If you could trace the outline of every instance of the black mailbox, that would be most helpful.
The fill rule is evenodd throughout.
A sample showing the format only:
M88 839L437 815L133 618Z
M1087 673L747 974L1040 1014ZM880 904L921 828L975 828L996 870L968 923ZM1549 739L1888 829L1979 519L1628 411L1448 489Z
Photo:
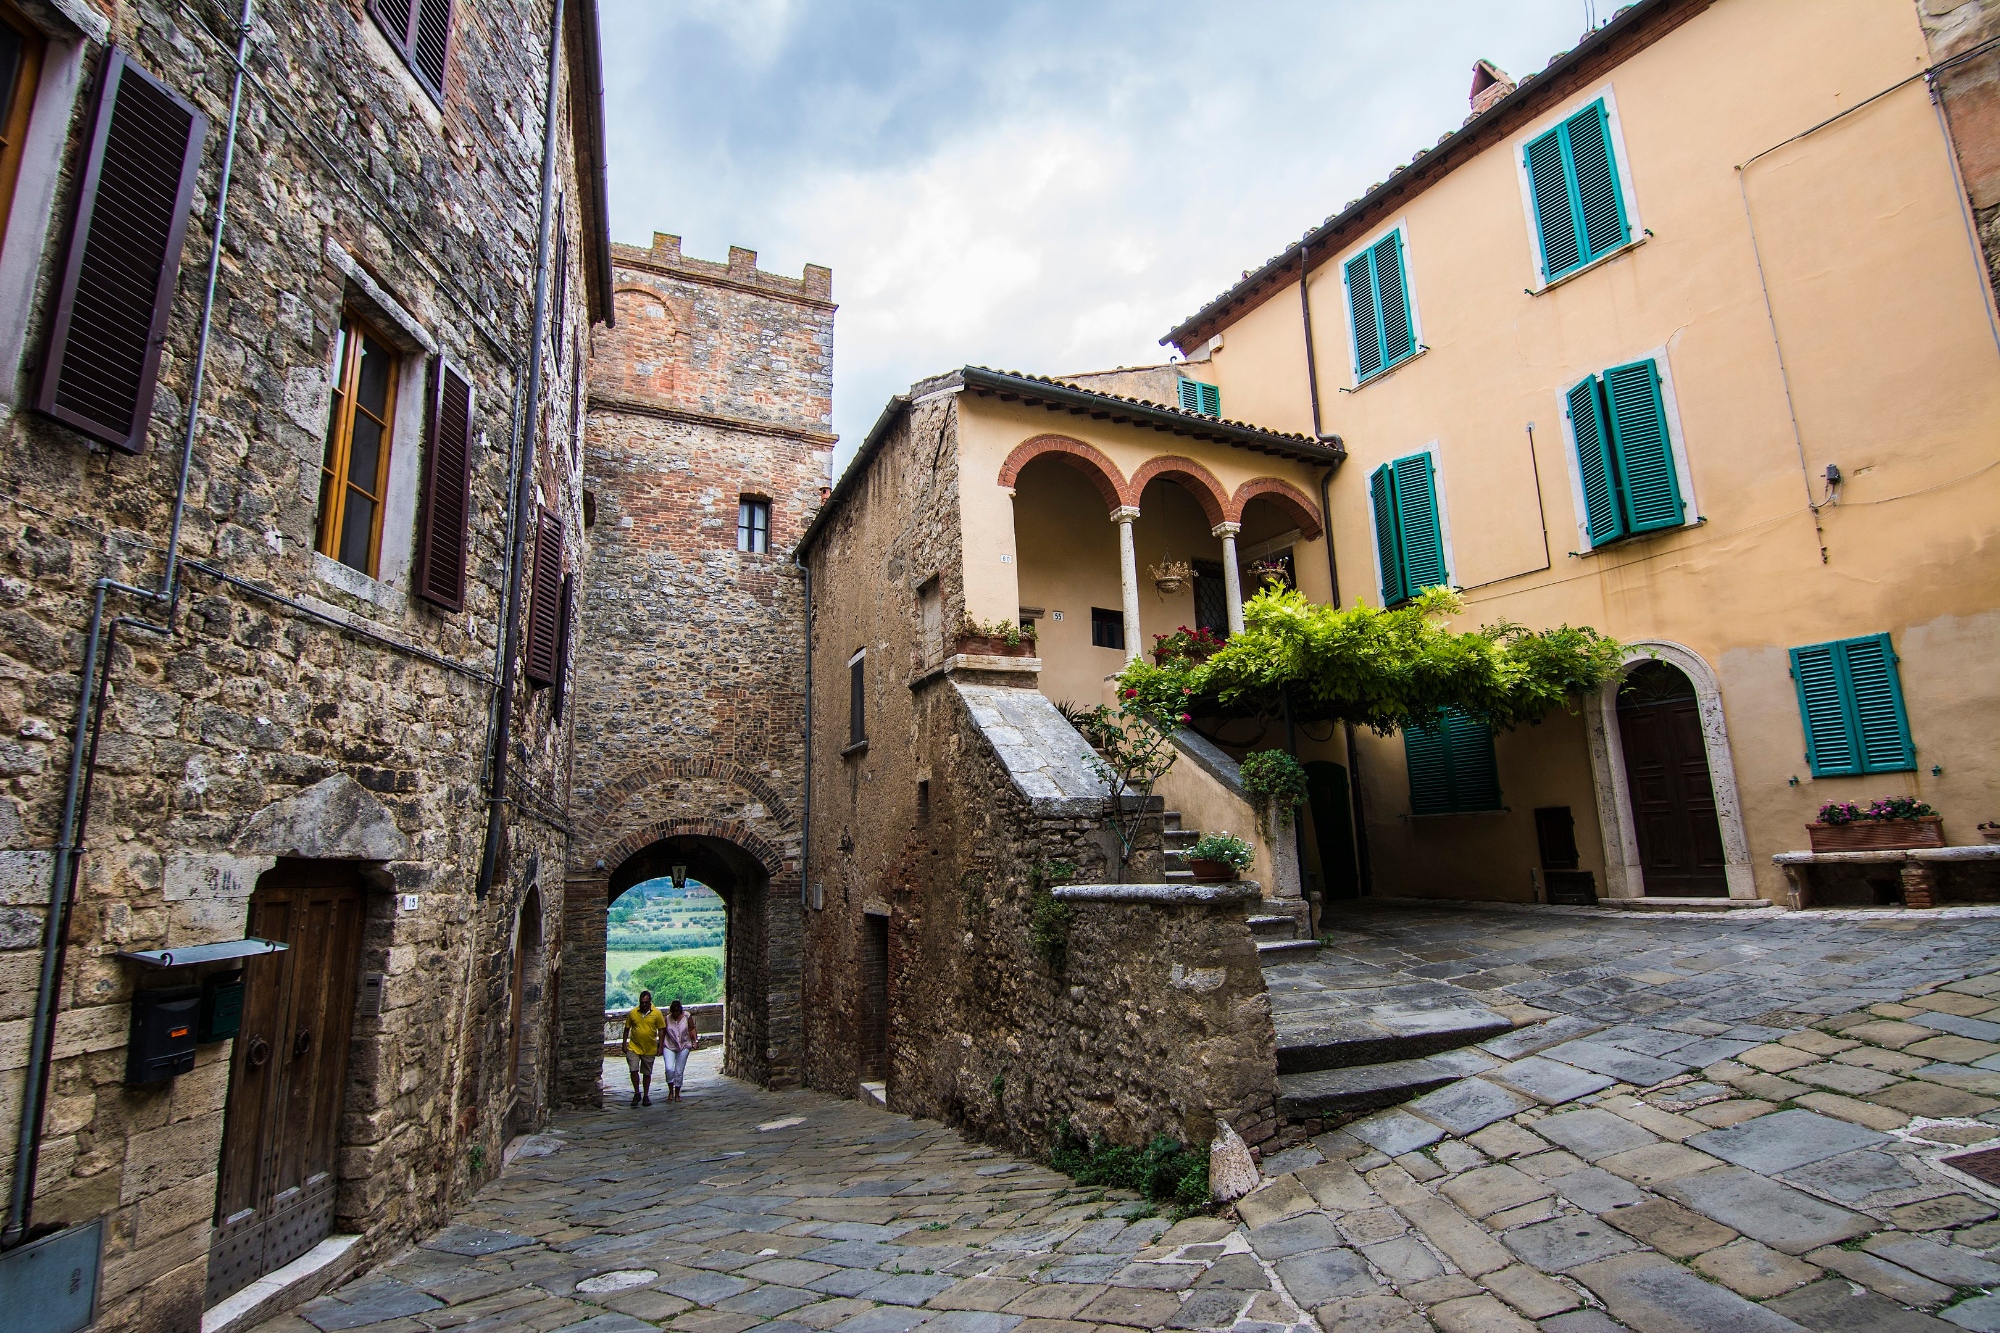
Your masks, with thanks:
M190 1071L194 1067L198 1027L202 1006L202 987L189 987L137 991L132 1000L126 1084L150 1084Z
M201 1043L219 1042L236 1036L240 1030L245 990L242 969L236 969L214 974L204 979L202 986L200 1017L197 1036Z

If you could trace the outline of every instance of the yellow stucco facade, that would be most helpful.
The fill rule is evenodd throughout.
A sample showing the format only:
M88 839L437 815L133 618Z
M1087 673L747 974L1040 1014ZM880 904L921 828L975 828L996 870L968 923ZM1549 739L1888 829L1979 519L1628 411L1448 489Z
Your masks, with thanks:
M1911 794L1938 808L1951 843L1978 843L1974 825L2000 815L2000 643L2000 330L1949 139L1922 77L1930 56L1911 0L1722 0L1689 13L1646 45L1520 114L1538 85L1520 88L1507 132L1315 249L1309 287L1324 429L1340 436L1350 456L1332 481L1331 524L1344 600L1382 603L1368 475L1385 461L1430 451L1449 582L1465 591L1464 624L1589 625L1670 663L1694 686L1730 895L1782 899L1786 884L1771 855L1805 847L1805 825L1823 802ZM1402 740L1364 736L1358 750L1374 893L1530 900L1539 870L1534 808L1571 809L1582 863L1607 897L1647 891L1615 701L1592 699L1577 713L1497 738L1500 811L1413 816ZM1594 548L1585 531L1584 479L1566 394L1582 379L1645 358L1654 361L1686 522ZM1891 636L1915 759L1909 769L1813 777L1789 649L1882 633ZM1593 102L1603 104L1631 241L1555 282L1544 281L1525 146ZM1199 328L1223 335L1209 368L1231 417L1283 432L1312 430L1297 279ZM1066 492L1007 522L1002 499L968 495L967 529L1019 541L1018 600L1059 605L1100 595L1055 564L1098 541ZM1417 354L1359 382L1344 265L1393 230L1400 232ZM981 413L973 446L1001 459L1032 425ZM1325 560L1300 561L1305 591L1328 595ZM1163 504L1158 539L1182 541L1187 517ZM1050 667L1051 693L1083 690L1066 665ZM994 574L991 599L1012 603L1018 586ZM1093 442L1115 459L1136 456L1110 436ZM1231 484L1244 473L1220 458L1209 464Z

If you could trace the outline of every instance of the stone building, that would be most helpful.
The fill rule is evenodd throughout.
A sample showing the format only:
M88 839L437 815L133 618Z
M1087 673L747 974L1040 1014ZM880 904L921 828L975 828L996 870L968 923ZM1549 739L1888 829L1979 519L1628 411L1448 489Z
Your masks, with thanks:
M830 432L833 305L829 270L812 264L796 279L759 271L754 251L731 247L727 264L683 256L678 236L656 235L650 248L614 246L617 327L600 332L591 351L585 465L594 517L589 584L578 621L576 779L567 891L563 1096L593 1105L598 1097L606 907L628 888L676 869L715 889L727 902L727 1068L730 1073L778 1087L798 1080L801 1061L799 863L803 836L805 596L791 553L824 492L834 437Z
M611 317L596 7L592 1L250 0L238 5L6 0L0 36L15 53L0 174L0 419L0 768L0 1175L12 1190L0 1264L73 1263L101 1330L222 1327L287 1297L263 1276L305 1255L320 1285L425 1227L497 1171L508 1136L540 1123L551 1101L569 772L564 592L584 561L579 388L589 329Z

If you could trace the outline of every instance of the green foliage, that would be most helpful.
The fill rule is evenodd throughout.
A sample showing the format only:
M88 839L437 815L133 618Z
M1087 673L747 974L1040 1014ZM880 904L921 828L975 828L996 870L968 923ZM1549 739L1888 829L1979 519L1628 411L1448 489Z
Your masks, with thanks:
M722 926L718 925L710 929L699 929L647 932L632 930L615 931L607 934L607 951L658 952L671 952L679 950L710 947L724 944L726 932Z
M483 1145L474 1144L468 1150L468 1160L471 1171L477 1173L483 1170L485 1158L485 1149Z
M1432 588L1393 611L1361 605L1340 609L1311 602L1295 590L1269 587L1244 606L1245 629L1205 662L1174 661L1160 667L1134 662L1119 676L1128 698L1154 716L1198 711L1219 716L1276 716L1287 699L1296 720L1342 719L1386 734L1412 723L1431 723L1448 707L1479 716L1501 730L1536 721L1616 676L1624 646L1588 628L1560 627L1540 632L1506 621L1469 631L1454 631L1440 622L1464 609L1459 596L1445 588Z
M1106 793L1110 821L1119 838L1121 863L1129 862L1146 816L1153 788L1179 758L1171 737L1177 727L1191 720L1178 703L1167 709L1155 707L1131 689L1123 691L1117 711L1100 705L1075 724L1097 752L1095 766Z
M1254 848L1252 844L1223 830L1204 833L1187 851L1188 858L1222 862L1232 865L1240 873L1248 870L1254 861Z
M1305 802L1308 794L1308 779L1304 769L1293 756L1281 750L1259 751L1246 757L1241 764L1241 774L1244 788L1260 808L1269 803L1275 804L1281 811L1293 809Z
M1207 1153L1186 1147L1165 1134L1156 1137L1142 1149L1112 1146L1101 1132L1088 1140L1065 1121L1058 1125L1049 1165L1084 1185L1100 1185L1131 1190L1159 1203L1173 1203L1184 1209L1204 1208L1210 1201Z
M662 1008L677 998L684 1004L712 1003L723 999L722 969L716 957L702 955L670 955L656 958L634 970L628 984L634 994L641 989L652 990L654 1003Z
M1004 1096L1005 1082L1004 1074L995 1074L989 1084L991 1095L998 1100Z
M1059 981L1066 971L1068 938L1073 912L1072 907L1054 898L1053 887L1074 877L1077 869L1070 862L1037 862L1030 870L1029 924L1032 947Z
M1016 620L1003 618L988 622L981 622L968 615L962 618L957 630L958 637L985 637L1001 640L1011 646L1017 646L1024 642L1034 643L1037 637L1036 630L1032 622L1024 625Z

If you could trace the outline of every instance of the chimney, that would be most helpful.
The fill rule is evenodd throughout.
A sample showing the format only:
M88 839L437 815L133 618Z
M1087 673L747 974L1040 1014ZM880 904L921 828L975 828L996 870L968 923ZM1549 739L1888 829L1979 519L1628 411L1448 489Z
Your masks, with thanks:
M1516 89L1516 82L1505 72L1487 60L1482 59L1475 62L1469 99L1471 112L1468 120L1483 113Z

